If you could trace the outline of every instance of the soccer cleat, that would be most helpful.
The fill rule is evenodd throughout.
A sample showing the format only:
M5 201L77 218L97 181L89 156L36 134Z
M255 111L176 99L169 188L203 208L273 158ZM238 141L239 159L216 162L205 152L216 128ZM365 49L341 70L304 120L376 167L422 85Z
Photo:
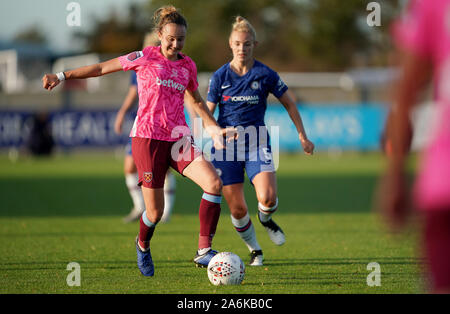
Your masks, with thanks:
M199 253L197 252L195 257L194 258L194 263L195 263L197 267L203 268L207 267L210 261L218 252L214 250L210 249L209 251L201 255L197 254Z
M129 214L123 218L123 222L126 223L128 223L139 220L143 212L142 210L137 210L136 208L132 208Z
M154 266L151 255L150 248L147 251L143 252L140 248L138 242L138 238L137 236L135 242L137 254L137 264L140 271L144 276L153 276L154 274Z
M262 266L263 264L264 257L263 256L262 250L253 250L250 254L251 258L249 264L251 266Z
M281 228L272 220L274 219L270 219L266 222L262 222L260 218L260 215L258 213L258 218L260 222L265 228L269 236L273 243L280 246L281 245L285 243L285 235Z

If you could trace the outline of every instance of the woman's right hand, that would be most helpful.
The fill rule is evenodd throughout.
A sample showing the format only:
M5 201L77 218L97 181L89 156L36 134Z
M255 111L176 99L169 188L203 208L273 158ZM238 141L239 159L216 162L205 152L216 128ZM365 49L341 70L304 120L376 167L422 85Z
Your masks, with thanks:
M224 137L226 140L226 142L230 142L237 139L238 137L238 133L236 128L232 127L225 128L221 128L217 126L218 127L213 127L209 130L213 129L208 133L210 133L213 140L214 147L219 150L221 150L225 148Z
M60 83L60 81L57 76L56 74L45 74L42 79L43 84L43 88L46 89L50 91Z

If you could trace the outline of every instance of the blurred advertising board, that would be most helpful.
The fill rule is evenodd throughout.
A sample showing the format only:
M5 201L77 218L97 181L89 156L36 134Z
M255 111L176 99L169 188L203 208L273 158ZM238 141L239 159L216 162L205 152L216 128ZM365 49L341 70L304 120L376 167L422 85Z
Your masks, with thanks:
M308 136L315 144L317 150L377 150L379 146L379 139L384 126L387 113L386 107L381 105L346 105L302 106L298 106ZM115 110L99 110L83 111L71 110L69 111L56 111L46 113L52 136L57 146L68 148L73 147L109 147L126 144L133 121L133 114L128 114L124 122L122 135L117 135L114 131ZM29 135L33 118L33 113L21 111L0 111L0 148L17 147L25 144ZM286 110L280 105L269 105L266 114L266 123L270 132L273 127L278 127L280 151L288 151L293 152L301 150L296 130Z

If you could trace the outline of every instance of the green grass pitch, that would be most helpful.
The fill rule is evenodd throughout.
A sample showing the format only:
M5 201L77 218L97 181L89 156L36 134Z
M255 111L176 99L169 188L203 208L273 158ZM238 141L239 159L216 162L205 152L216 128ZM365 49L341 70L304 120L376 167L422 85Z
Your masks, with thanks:
M373 194L384 162L380 154L345 154L338 158L331 158L324 154L317 154L312 157L298 154L281 155L278 176L279 209L275 217L286 233L287 241L282 247L275 246L255 218L257 202L251 185L246 182L246 196L259 241L265 253L265 265L261 267L247 267L244 282L239 286L214 286L209 283L205 269L195 268L192 260L196 249L199 229L198 208L201 195L200 189L187 179L177 175L176 205L170 223L158 225L152 243L152 253L155 264L155 276L151 278L141 276L136 265L136 255L133 241L138 231L138 223L125 224L121 221L132 205L125 186L121 161L112 154L97 153L92 154L57 155L49 159L21 158L13 163L4 155L0 156L0 293L136 293L159 294L233 294L371 293L420 293L424 291L417 245L417 235L412 230L401 236L393 236L386 233L373 211ZM221 218L214 241L214 248L220 251L231 251L237 254L247 263L249 258L247 249L232 227L228 208L223 201ZM67 286L66 278L71 273L66 268L71 261L80 264L81 286ZM381 277L380 286L368 286L367 278L371 272L366 266L374 261L380 265Z

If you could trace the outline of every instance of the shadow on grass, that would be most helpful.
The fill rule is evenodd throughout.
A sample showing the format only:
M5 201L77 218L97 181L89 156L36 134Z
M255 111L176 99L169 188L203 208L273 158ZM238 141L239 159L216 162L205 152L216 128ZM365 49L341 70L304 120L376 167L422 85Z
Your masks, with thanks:
M365 257L363 258L328 258L306 259L274 259L270 261L268 259L265 263L265 266L284 266L307 265L313 266L316 265L328 265L332 266L347 265L351 265L358 264L366 266L369 262L376 262L383 265L414 265L423 262L422 258L410 257Z
M65 261L39 261L27 262L19 261L17 262L3 262L0 266L0 271L9 271L38 270L64 270L69 262ZM81 269L137 269L136 263L136 259L129 260L83 261L77 261ZM180 259L176 259L170 260L153 258L154 262L158 269L171 268L175 266L177 269L182 268L196 268L192 260ZM206 271L206 268L197 268L202 269Z
M125 216L133 205L122 177L118 176L109 178L26 178L0 179L0 217L41 217L58 216L62 217L93 216ZM278 176L278 196L284 213L354 213L370 211L373 193L377 182L377 177L368 175L355 175L323 176L319 177L311 176L288 177ZM202 192L195 184L185 178L178 178L174 213L185 214L197 214ZM245 192L249 208L256 208L257 204L254 189L246 180ZM221 206L226 207L224 200Z
M414 265L419 264L424 261L420 258L404 257L366 257L364 258L328 258L306 259L278 259L271 261L266 261L263 267L253 267L247 266L253 269L261 269L270 267L287 266L321 266L325 265L334 266L353 265L357 264L366 265L370 262L375 260L382 265ZM52 269L64 269L68 263L67 261L21 261L19 262L3 262L0 266L0 270L29 270ZM89 261L83 260L77 261L83 269L108 269L135 268L136 261L134 260L123 260ZM161 268L177 266L177 268L194 268L194 264L191 260L181 259L173 259L169 260L165 259L158 260L157 258L153 261Z

